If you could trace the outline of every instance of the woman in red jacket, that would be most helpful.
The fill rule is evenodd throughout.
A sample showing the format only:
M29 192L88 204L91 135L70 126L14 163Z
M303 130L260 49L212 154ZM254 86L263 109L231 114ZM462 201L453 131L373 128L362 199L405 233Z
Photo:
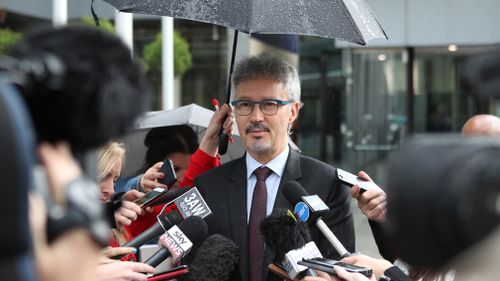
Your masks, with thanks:
M218 134L222 125L224 128L224 133L229 135L232 133L233 121L232 113L229 106L226 104L215 112L203 137L199 147L191 157L188 167L183 178L179 178L178 187L193 186L195 177L215 167L220 166L220 159L218 155L218 149L219 139ZM129 235L130 239L136 236L157 222L157 216L161 211L164 205L154 207L153 212L147 212L139 217L130 225L125 228ZM158 171L163 163L159 162L148 169L139 182L141 188L145 193L157 187L161 187L165 188L167 187L157 182L157 179L163 177L163 174Z

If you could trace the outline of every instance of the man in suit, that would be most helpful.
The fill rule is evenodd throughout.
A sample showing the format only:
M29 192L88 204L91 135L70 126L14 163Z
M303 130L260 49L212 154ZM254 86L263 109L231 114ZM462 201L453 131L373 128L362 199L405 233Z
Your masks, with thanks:
M350 206L349 190L336 181L336 170L329 165L299 154L288 147L288 137L292 124L297 117L300 107L300 82L297 71L292 65L276 57L268 55L260 55L244 59L238 64L233 74L233 82L236 92L232 104L234 108L236 122L247 152L243 157L225 164L204 174L196 179L195 184L214 213L206 219L210 234L219 233L233 240L239 246L239 265L232 274L230 280L258 281L265 280L281 280L275 274L268 274L267 265L274 261L274 253L265 247L260 229L260 223L264 217L272 214L273 210L293 208L284 197L281 190L284 183L295 180L302 184L309 194L318 194L332 210L322 218L349 251L354 251L355 243L353 221ZM314 225L310 228L313 239L326 257L339 258L336 252Z

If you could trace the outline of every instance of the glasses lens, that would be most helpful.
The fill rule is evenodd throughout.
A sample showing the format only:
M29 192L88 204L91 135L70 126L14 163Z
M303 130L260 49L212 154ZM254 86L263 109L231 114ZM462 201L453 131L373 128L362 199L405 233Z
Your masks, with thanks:
M274 101L262 101L260 104L260 108L263 114L268 115L273 115L277 112L278 108L278 103Z
M247 101L238 101L236 105L236 110L239 115L248 115L250 114L252 110L253 104Z

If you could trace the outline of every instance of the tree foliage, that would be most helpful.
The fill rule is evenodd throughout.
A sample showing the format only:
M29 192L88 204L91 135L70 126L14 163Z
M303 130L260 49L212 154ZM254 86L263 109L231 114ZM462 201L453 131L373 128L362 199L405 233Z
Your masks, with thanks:
M0 28L0 54L6 54L11 46L13 45L21 38L22 34L18 32L12 31L11 29L7 28Z
M115 28L112 22L108 19L102 18L103 19L99 19L99 24L98 28L100 28L105 31L115 34L116 32ZM97 27L93 18L94 17L88 16L83 16L80 23L86 26L88 26Z
M191 54L189 50L189 43L176 30L174 33L174 76L182 76L192 65L192 59ZM158 33L154 41L144 47L143 58L147 65L148 71L161 71L162 53L162 40L161 33Z

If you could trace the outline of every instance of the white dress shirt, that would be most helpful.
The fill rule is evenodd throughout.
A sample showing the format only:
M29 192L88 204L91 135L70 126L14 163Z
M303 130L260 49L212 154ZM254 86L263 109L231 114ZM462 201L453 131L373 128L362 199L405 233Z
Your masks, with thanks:
M266 179L267 197L266 216L269 216L272 212L273 207L277 194L280 181L285 167L289 152L289 146L287 145L284 151L265 165L263 165L256 160L247 152L246 155L247 179L247 224L250 216L251 207L254 189L257 180L255 175L253 173L256 169L262 166L266 166L274 172Z

